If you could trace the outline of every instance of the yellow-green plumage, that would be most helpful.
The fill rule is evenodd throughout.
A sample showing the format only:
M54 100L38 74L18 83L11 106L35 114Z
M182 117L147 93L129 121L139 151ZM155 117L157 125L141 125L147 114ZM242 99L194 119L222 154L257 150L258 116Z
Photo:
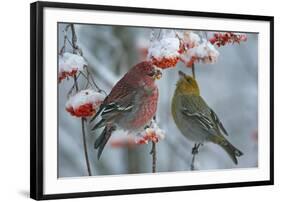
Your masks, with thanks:
M200 95L199 87L196 80L180 71L179 73L180 77L175 90L172 102L172 114L175 122L177 126L183 135L190 140L198 143L211 142L217 144L223 148L229 155L235 164L239 163L238 162L236 157L242 156L242 152L233 146L223 135L227 135L227 132L220 121L216 114L207 104Z

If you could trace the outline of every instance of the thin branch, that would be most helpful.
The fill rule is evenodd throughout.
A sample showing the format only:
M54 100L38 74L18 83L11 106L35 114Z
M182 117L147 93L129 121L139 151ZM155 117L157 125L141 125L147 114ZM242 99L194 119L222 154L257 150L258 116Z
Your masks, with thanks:
M75 74L73 77L74 81L74 86L77 93L79 90L77 79L77 77Z
M72 48L73 48L72 42L71 42L67 36L66 35L66 39L68 43L69 43Z
M153 140L152 142L152 147L150 153L152 156L152 173L155 173L156 171L156 164L157 160L156 153L156 144ZM154 115L153 120L156 121L156 116L155 117ZM152 122L154 121L151 121L150 125L152 125Z
M87 65L86 68L85 66L87 74L85 80L86 78L87 82L85 89L88 88L89 84L93 89L93 86L90 81L89 77L90 77ZM84 76L84 73L83 74Z
M75 84L76 86L75 81L72 86L69 91L68 90L67 97L69 97L72 93L72 91L76 88ZM76 80L78 80L78 79L81 74L80 71L79 73L76 77Z
M89 158L87 146L87 143L85 129L85 120L86 122L85 118L81 118L82 132L83 139L84 153L86 161L88 174L90 176L92 176L91 168Z
M89 68L86 68L88 74L93 84L98 92L102 92L106 95L108 94L98 86L93 77L92 74L91 75L88 69Z
M75 54L79 55L83 57L83 53L81 48L78 46L77 41L77 37L74 24L69 24L65 27L64 32L64 42L60 52L61 56L64 53L66 48L67 42L70 44L73 50L73 54ZM96 88L96 90L100 92L104 92L95 82L87 66L86 68L85 68L87 72L86 76L81 70L78 75L74 75L73 77L74 83L67 95L68 96L69 96L75 88L76 93L80 91L79 90L78 78L81 74L87 81L85 89L86 87L87 89L90 84L92 88ZM85 127L85 122L88 120L84 118L81 118L82 134L84 153L88 175L90 176L92 175L91 166L88 153L87 143L87 139ZM70 27L71 29L71 33L72 37L70 41L67 35L67 32Z
M87 167L88 175L91 176L92 174L89 159L87 147L86 137L85 128L85 119L83 118L81 118L82 131L83 145L85 158ZM76 54L80 54L82 57L82 50L80 49L79 48L77 44L77 36L75 31L74 24L70 24L71 29L72 33L72 37L73 53ZM76 92L78 92L79 91L77 79L76 75L74 75L74 79Z
M196 78L195 71L195 66L196 65L192 64L192 75L194 79Z
M89 159L88 155L87 144L86 140L85 125L85 119L83 118L81 118L82 132L83 144L84 152L86 163L88 174L90 176L92 175ZM79 90L79 89L76 75L75 74L73 78L74 80L74 85L77 93Z
M77 44L77 37L75 29L74 24L71 24L72 38L73 53L75 54L79 54L79 55L83 56L83 52L82 51Z
M64 31L64 42L62 47L60 51L60 55L61 55L65 52L66 44L67 39L68 41L67 35L67 31L70 26L71 25L67 25L64 30L63 33Z
M87 58L88 66L92 68L95 74L95 75L99 76L99 80L100 79L105 83L103 84L110 86L108 87L112 88L114 84L118 81L119 77L118 77L104 65L104 63L99 62L99 60L94 56L96 55L89 55L89 58ZM93 80L93 76L91 79Z
M81 75L87 80L86 87L85 85L84 89L88 89L87 88L89 85L93 88L94 87L92 83L91 84L89 77L89 76L88 72L86 76L82 71L80 71Z
M152 156L152 173L155 173L156 171L156 163L157 159L156 154L156 144L153 140L152 142L152 147L150 153Z

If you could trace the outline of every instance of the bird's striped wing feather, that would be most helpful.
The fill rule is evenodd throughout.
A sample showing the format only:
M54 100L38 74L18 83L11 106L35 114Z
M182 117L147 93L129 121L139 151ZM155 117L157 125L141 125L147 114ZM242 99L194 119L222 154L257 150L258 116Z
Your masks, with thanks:
M112 120L115 118L117 118L120 113L123 113L132 109L134 106L132 102L134 99L135 94L136 96L136 92L133 92L133 93L125 95L126 96L120 97L114 101L111 102L107 104L103 104L97 114L91 119L93 120L100 114L102 118L92 129L93 130L95 130L104 126L107 122Z
M227 132L220 121L218 117L212 109L208 107L208 106L205 102L202 97L198 96L190 95L184 95L182 96L181 97L181 103L183 107L182 109L182 113L186 116L195 118L198 122L204 129L208 131L213 130L219 131L220 129L224 134L228 134ZM220 133L221 132L217 133L220 134Z
M211 109L209 110L211 110L211 114L212 118L221 131L226 135L228 135L228 133L219 119L215 112Z

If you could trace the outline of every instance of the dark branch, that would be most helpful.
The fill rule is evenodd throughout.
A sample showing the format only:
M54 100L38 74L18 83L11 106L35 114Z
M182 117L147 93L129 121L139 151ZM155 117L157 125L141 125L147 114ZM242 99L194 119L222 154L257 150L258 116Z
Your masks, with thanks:
M86 136L85 129L85 121L87 121L83 118L81 118L82 131L83 145L85 158L88 174L90 177L92 174L90 164L88 153L87 146ZM75 31L74 25L72 24L70 24L72 33L72 38L73 52L74 54L78 54L77 50L78 52L79 50L82 57L82 52L79 48L77 44L77 37ZM74 85L77 93L79 90L78 83L76 75L75 74L73 78L74 80Z
M150 153L152 156L152 172L155 173L156 171L156 163L157 159L156 154L156 143L152 141L152 148Z
M79 54L79 55L83 56L83 52L82 51L77 44L77 37L75 29L74 24L71 24L72 38L73 53L75 54Z
M196 75L195 74L195 66L196 65L192 64L192 75L195 80L196 76L195 78Z

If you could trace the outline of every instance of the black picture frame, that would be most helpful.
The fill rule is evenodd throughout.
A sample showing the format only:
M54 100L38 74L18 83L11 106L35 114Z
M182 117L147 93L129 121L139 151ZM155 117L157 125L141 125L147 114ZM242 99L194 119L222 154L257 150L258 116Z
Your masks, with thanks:
M31 4L30 11L30 42L31 50L30 59L31 63L30 80L31 87L30 90L31 94L30 101L30 159L30 197L37 200L70 198L115 195L163 192L180 191L206 189L253 186L268 185L274 185L274 17L270 16L247 15L205 12L201 12L177 10L156 9L128 7L95 5L69 3L47 2L36 2ZM107 11L117 11L135 13L160 14L169 15L189 16L204 17L245 20L262 21L266 21L270 23L270 110L270 179L265 181L257 181L233 183L210 184L186 186L162 187L122 190L83 192L56 194L47 195L43 193L43 129L43 107L44 103L43 94L43 24L44 20L43 9L47 7L53 8Z

